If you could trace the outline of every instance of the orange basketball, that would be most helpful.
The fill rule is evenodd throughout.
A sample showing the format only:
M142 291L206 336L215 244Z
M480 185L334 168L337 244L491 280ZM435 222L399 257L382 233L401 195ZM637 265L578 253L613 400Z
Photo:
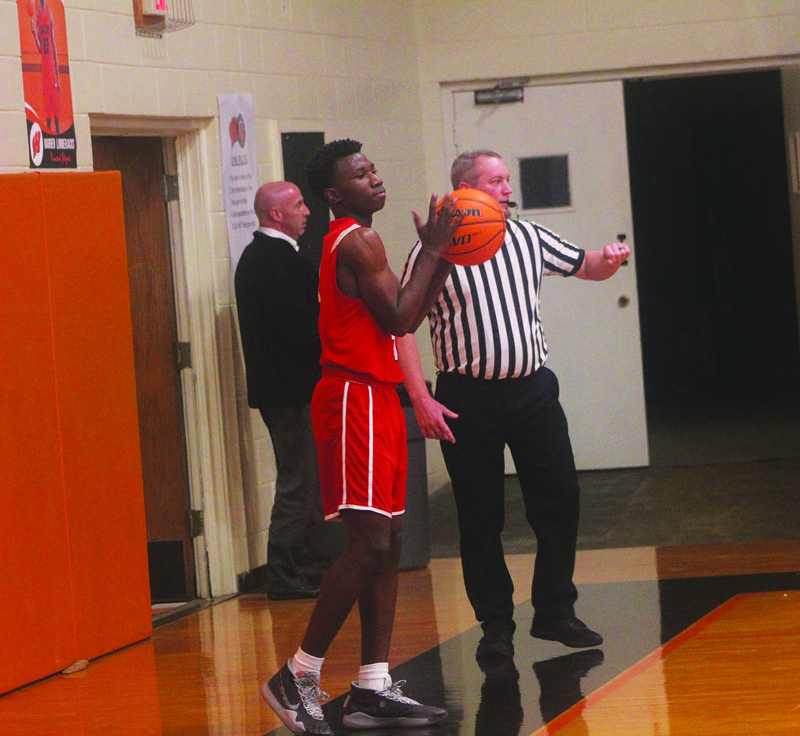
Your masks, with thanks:
M471 266L480 264L494 256L503 243L506 230L506 219L498 202L491 196L477 189L457 189L451 195L456 201L458 209L466 212L464 219L454 235L452 245L445 250L442 257L455 264L463 266Z

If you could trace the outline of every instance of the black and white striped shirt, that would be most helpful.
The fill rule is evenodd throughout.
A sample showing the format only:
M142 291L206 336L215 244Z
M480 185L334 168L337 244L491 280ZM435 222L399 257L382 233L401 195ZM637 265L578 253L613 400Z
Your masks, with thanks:
M437 369L442 372L456 372L477 378L497 379L529 375L543 365L547 356L547 347L539 312L539 289L543 275L554 274L565 276L575 275L582 263L586 253L538 224L525 221L507 220L507 231L504 244L493 258L477 266L467 267L455 266L429 316L432 341ZM402 282L408 279L421 246L418 242L407 259Z

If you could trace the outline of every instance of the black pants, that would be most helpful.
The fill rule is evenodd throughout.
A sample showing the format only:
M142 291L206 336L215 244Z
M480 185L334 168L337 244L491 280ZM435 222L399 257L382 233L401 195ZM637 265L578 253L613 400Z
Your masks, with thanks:
M566 417L560 403L557 377L548 368L542 368L529 377L491 381L471 378L456 374L439 374L435 398L460 416L449 421L456 443L441 442L442 452L452 484L458 514L462 568L467 595L479 621L513 616L513 584L505 562L501 539L504 522L504 449L507 444L514 460L529 524L538 539L531 593L531 597L537 618L556 618L573 614L577 593L573 581L579 510L579 488Z
M284 591L305 587L318 587L324 575L343 549L343 533L338 524L326 523L323 515L316 447L312 429L310 405L300 408L266 408L259 411L269 431L276 461L277 473L268 537L267 560L267 577L270 590Z

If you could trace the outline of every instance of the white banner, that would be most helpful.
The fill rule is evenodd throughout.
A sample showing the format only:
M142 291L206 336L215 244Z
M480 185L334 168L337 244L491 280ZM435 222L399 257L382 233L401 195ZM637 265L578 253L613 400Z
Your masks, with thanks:
M255 150L255 120L252 96L248 93L218 95L222 172L231 266L234 271L244 249L251 241L259 225L253 209L255 193L259 186Z

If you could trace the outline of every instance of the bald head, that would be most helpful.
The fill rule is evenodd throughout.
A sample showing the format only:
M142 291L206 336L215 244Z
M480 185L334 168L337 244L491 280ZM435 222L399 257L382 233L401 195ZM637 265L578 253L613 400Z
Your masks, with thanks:
M284 233L296 241L304 232L309 211L305 204L301 193L297 186L292 183L283 181L265 183L257 190L254 201L254 210L259 222L259 227L268 227Z

